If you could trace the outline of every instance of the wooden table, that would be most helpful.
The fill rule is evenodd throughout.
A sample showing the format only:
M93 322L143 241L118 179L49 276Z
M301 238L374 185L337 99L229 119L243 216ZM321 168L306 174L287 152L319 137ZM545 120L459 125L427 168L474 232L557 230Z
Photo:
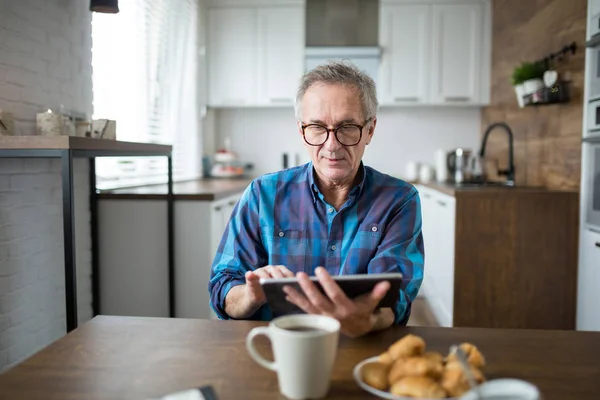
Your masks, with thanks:
M283 399L279 393L275 374L258 366L248 355L245 348L245 337L252 328L263 323L175 319L112 317L99 316L0 376L0 399L143 399L204 385L213 385L220 399ZM467 341L477 344L487 358L489 366L486 371L488 378L512 377L529 380L541 389L546 400L600 399L600 333L564 331L539 331L460 328L414 328L395 328L353 340L341 336L329 399L375 399L355 384L352 378L352 369L359 361L379 353L397 339L410 332L422 336L430 349L445 352L451 344ZM258 344L267 349L265 341Z

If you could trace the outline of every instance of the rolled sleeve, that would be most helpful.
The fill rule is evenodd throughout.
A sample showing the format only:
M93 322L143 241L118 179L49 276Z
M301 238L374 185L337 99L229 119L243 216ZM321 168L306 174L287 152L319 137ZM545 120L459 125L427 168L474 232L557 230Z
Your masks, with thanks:
M416 297L422 283L424 271L424 247L423 243L420 198L414 187L406 201L400 205L387 227L377 252L369 264L368 269L369 273L400 272L403 276L403 281L399 295L399 299L393 310L395 317L394 323L398 325L406 325L410 316L412 303Z
M245 284L245 273L266 264L267 256L261 241L259 226L259 198L257 194L256 182L253 181L246 189L233 211L220 242L211 267L211 274L208 287L211 307L220 319L230 319L225 310L225 299L231 288L238 285ZM258 314L262 314L264 310L259 310Z

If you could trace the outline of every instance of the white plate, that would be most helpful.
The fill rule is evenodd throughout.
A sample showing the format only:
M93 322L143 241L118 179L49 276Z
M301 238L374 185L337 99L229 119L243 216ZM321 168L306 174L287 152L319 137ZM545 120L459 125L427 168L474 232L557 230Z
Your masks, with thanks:
M355 380L360 387L366 391L380 398L392 400L415 400L415 398L413 397L395 396L388 392L379 390L372 387L365 383L362 379L362 369L366 364L378 361L378 356L375 356L362 361L356 365L353 371L353 375ZM446 400L458 400L458 398L446 398ZM428 399L420 398L420 400L440 400L438 399Z

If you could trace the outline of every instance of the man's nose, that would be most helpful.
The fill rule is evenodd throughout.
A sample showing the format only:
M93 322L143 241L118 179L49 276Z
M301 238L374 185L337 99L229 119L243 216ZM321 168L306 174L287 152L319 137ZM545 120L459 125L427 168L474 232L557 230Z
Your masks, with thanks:
M326 141L323 145L324 148L329 151L334 151L342 147L341 143L338 141L333 131L330 131L328 137Z

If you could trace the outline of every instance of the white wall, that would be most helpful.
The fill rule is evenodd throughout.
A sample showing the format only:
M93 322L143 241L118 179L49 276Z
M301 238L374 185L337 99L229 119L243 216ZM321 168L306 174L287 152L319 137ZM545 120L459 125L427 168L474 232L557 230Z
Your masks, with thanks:
M412 161L433 164L435 150L439 148L450 149L462 146L475 150L479 148L480 136L480 110L476 108L441 107L415 108L383 108L379 110L377 127L373 141L367 148L363 159L365 163L383 172L396 176L404 176L407 162ZM282 152L288 152L299 155L302 162L308 161L301 136L297 132L293 109L287 108L258 109L232 109L214 110L214 126L217 147L223 146L225 136L231 137L233 150L239 153L242 160L253 162L255 166L255 174L262 174L280 169L282 165ZM205 142L205 149L211 149L211 144L206 145L212 138L206 137Z
M61 197L60 161L56 159L1 159L0 164L0 371L15 364L65 334L66 321L65 308L63 236ZM48 107L57 108L61 105L91 114L92 95L91 70L91 14L88 10L89 2L76 0L21 1L11 0L2 2L0 14L0 109L14 113L16 134L25 135L35 134L35 113ZM91 318L91 286L90 219L88 203L88 166L85 160L76 160L74 176L75 184L76 253L78 268L78 281L79 323Z

